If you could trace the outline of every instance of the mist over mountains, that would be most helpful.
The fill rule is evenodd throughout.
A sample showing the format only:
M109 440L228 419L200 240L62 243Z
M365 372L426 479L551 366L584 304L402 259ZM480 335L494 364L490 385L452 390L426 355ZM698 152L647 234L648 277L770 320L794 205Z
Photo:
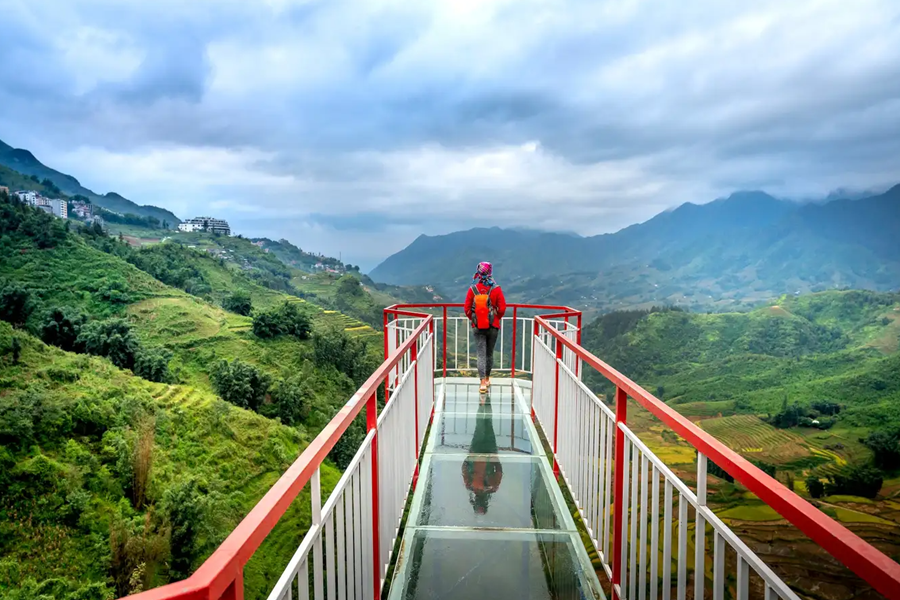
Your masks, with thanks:
M497 278L511 298L524 301L562 303L603 309L664 303L709 308L732 308L781 295L848 287L881 290L900 288L900 186L895 186L884 193L863 198L850 197L818 203L800 203L777 199L761 191L743 191L703 205L689 203L613 233L587 237L537 231L479 228L438 236L420 236L409 247L383 261L370 275L375 280L395 284L435 285L450 299L461 294L479 260L493 261Z

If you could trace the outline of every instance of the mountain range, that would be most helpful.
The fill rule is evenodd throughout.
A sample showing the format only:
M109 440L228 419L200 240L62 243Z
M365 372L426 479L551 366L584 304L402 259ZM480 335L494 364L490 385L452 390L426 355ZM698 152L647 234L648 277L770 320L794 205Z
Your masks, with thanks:
M110 192L101 195L81 185L75 177L62 173L44 165L28 150L14 148L0 140L0 164L19 173L29 176L34 176L41 180L48 179L54 184L65 194L69 196L79 195L87 197L93 203L108 210L123 214L133 214L146 217L150 216L169 223L172 228L182 221L169 210L150 205L140 205L114 192Z
M801 204L777 199L761 191L739 192L703 205L688 203L612 234L582 237L570 234L490 228L479 228L438 236L421 236L406 248L388 258L369 274L374 280L399 285L434 285L447 297L460 297L479 260L492 261L497 278L510 298L518 301L564 303L584 308L604 310L660 304L675 304L704 309L737 308L787 293L800 293L847 287L889 291L900 287L900 184L881 194L860 199L844 198L822 203Z

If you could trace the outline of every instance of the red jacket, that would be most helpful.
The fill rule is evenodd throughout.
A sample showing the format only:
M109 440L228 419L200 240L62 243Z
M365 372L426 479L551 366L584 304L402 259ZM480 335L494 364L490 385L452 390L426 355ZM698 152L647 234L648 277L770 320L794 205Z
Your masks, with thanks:
M501 325L501 320L505 313L506 307L506 302L501 289L497 284L490 290L490 301L495 310L495 318L492 324L494 328L500 329ZM471 322L473 317L474 303L475 295L471 285L467 292L465 303L465 313ZM479 282L475 285L480 293L487 293L489 288Z

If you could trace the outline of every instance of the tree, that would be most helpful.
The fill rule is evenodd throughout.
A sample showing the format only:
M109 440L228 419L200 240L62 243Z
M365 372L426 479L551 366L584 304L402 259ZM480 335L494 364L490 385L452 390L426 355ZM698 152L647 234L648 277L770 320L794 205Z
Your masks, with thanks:
M322 367L330 365L346 375L358 385L361 385L374 369L373 361L368 354L368 348L364 341L359 338L348 335L344 330L336 327L327 330L316 332L313 337L314 359L316 365Z
M121 368L132 369L134 366L135 356L141 349L139 341L131 326L126 320L119 318L113 318L103 321L94 321L83 326L76 342L77 346L90 354L106 357L115 365Z
M301 423L309 413L310 405L314 397L313 391L307 382L303 380L298 376L285 380L280 380L271 390L271 396L274 410L269 412L271 416L278 416L282 422L288 425L296 425Z
M816 475L809 475L806 480L806 487L809 494L812 498L821 498L824 494L824 485Z
M154 382L167 382L171 381L171 377L168 366L171 359L172 359L173 353L167 349L159 347L157 348L143 349L139 350L135 356L134 371L135 375Z
M248 316L251 314L252 308L252 300L250 295L248 292L239 290L226 297L222 304L224 309L241 315Z
M8 281L5 285L0 285L0 320L6 321L17 327L23 326L34 310L35 304L31 292L19 284Z
M22 347L18 337L13 337L12 340L11 346L12 360L14 365L17 365L19 363Z
M309 316L299 310L295 303L285 302L279 307L266 311L261 312L254 316L252 327L253 333L259 338L270 338L282 335L291 335L301 339L309 338L311 330L311 321Z
M232 363L222 360L212 373L211 381L216 392L223 400L240 407L247 408L256 411L260 407L272 382L271 376L264 373L255 367L236 358Z
M900 467L900 428L892 431L886 430L880 430L873 432L861 441L873 451L873 463L881 469L892 470Z
M173 580L185 579L191 574L193 562L197 555L198 535L201 531L203 514L200 506L201 496L197 481L192 478L177 483L167 489L163 496L162 503L171 531L170 545L171 549L170 575Z
M361 296L365 293L360 284L360 282L357 278L350 275L343 275L338 282L338 295L349 296Z
M41 328L41 338L45 343L56 346L68 351L74 351L82 327L87 321L86 316L78 311L67 307L54 307L47 315Z
M825 484L825 495L852 495L870 498L875 498L883 485L883 477L880 471L872 466L855 464L849 464L838 472L829 475L829 482Z

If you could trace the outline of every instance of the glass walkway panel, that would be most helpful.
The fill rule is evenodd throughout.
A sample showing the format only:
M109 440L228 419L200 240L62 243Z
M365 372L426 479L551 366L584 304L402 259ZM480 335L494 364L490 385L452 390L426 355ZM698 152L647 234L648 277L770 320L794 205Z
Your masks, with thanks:
M488 394L479 394L477 380L449 379L436 382L436 408L388 597L395 600L554 599L604 598L601 588L558 486L533 424L522 388L530 386L529 382L495 379Z

